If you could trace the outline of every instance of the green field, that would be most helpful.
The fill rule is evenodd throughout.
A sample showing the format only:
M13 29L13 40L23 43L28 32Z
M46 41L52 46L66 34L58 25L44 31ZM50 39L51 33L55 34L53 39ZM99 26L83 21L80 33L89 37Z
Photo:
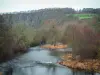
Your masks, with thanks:
M90 19L94 17L95 16L97 15L95 14L68 14L65 16L71 16L76 17L80 19Z
M92 18L97 15L95 14L74 14L74 16L79 18L80 19L87 19Z

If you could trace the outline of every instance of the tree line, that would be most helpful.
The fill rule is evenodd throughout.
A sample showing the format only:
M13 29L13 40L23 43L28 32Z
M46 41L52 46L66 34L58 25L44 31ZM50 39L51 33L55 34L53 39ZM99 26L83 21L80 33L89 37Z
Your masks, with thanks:
M67 16L65 15L69 14L73 14L82 13L80 14L84 13L97 14L99 14L100 13L100 9L99 8L93 9L95 8L84 8L80 10L76 10L72 8L50 8L52 9L47 9L35 10L20 12L6 13L2 14L2 15L7 23L8 24L13 25L20 24L29 25L34 27L37 28L44 24L44 21L48 19L55 19L56 20L58 25L62 24L65 20L66 22L66 18Z
M99 38L100 28L99 30L100 19L99 15L97 15L91 19L81 20L77 19L77 18L67 14L74 14L78 13L78 14L82 13L86 13L86 14L90 13L95 14L99 14L100 10L99 8L97 9L89 8L85 8L82 10L77 11L71 8L53 8L51 9L43 9L35 11L20 12L16 13L11 13L1 14L0 17L0 60L3 61L4 61L17 55L21 53L22 52L26 52L28 47L32 46L36 46L39 45L41 40L44 40L46 43L55 44L58 42L62 42L61 43L70 45L73 49L73 55L79 55L83 58L98 58L100 57ZM87 57L86 54L86 53L90 53L90 55L87 54Z

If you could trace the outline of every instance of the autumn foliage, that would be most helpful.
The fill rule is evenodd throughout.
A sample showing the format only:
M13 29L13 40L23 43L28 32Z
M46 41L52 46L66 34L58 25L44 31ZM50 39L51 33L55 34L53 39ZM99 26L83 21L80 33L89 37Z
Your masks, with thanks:
M66 37L68 43L70 43L71 41L73 50L72 54L73 52L73 57L78 56L76 55L81 55L79 56L83 59L90 58L88 59L93 58L95 58L97 55L97 50L98 46L97 48L99 37L96 32L91 26L87 25L82 25L78 24L80 25L76 24L78 25L71 25L69 26L70 30L69 28L66 32L67 39Z

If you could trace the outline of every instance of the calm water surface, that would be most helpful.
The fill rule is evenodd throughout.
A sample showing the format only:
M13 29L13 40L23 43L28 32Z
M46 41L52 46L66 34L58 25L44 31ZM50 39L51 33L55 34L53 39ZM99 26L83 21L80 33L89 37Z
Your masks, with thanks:
M66 67L62 66L58 64L55 63L61 60L59 57L59 54L63 54L60 52L56 52L55 50L55 52L47 50L37 47L34 48L30 48L30 51L27 53L15 59L13 59L13 60L3 64L1 64L1 66L5 66L6 65L13 68L13 74L11 75L100 75L100 74L91 72L81 71L74 71ZM1 70L3 70L2 67Z

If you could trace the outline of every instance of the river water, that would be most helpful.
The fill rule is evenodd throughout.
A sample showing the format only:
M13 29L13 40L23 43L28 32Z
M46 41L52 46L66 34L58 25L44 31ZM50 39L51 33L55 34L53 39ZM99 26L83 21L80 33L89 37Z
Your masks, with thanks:
M8 70L8 67L12 68L12 75L100 75L99 73L90 72L82 71L75 71L69 68L62 66L56 63L61 60L59 57L59 55L63 54L63 52L53 51L48 50L37 47L32 47L34 48L30 48L28 53L26 53L12 60L7 62L0 65L1 66L0 69L3 73L4 72L4 74L2 75L6 75L5 72L9 71ZM9 75L11 75L10 73Z

